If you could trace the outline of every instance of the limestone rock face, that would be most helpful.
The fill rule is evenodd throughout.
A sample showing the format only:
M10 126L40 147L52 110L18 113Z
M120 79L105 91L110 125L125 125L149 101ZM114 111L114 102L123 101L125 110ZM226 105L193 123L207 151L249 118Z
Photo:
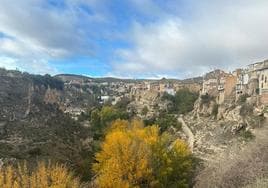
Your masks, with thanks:
M240 117L240 112L241 106L237 106L233 109L226 109L226 111L223 115L223 118L227 120L232 121L240 122L242 119L241 115Z
M63 94L59 91L55 89L48 88L45 93L44 100L46 103L55 104L59 104L61 100L61 95Z
M211 100L207 102L201 102L203 101L199 98L196 102L194 106L194 111L196 115L201 116L207 117L211 116L213 111L214 105L216 105L216 102L213 100Z

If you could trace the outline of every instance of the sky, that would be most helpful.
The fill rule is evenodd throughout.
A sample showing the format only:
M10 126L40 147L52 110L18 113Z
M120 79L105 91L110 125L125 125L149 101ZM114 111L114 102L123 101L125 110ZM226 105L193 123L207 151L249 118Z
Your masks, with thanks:
M268 59L268 0L204 0L200 1L194 0L19 0L0 0L0 67L8 69L16 69L36 74L56 74L67 73L85 75L95 77L111 76L125 78L162 78L162 77L183 79L202 75L207 72L218 68L230 71L240 67L244 67L252 63Z

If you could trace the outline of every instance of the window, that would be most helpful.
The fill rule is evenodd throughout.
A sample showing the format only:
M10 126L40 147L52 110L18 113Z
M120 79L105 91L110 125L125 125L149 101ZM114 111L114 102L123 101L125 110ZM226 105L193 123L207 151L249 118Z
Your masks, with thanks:
M267 77L265 77L265 83L267 83Z
M263 88L263 82L261 85L261 88Z
M262 75L261 80L264 80L264 75Z

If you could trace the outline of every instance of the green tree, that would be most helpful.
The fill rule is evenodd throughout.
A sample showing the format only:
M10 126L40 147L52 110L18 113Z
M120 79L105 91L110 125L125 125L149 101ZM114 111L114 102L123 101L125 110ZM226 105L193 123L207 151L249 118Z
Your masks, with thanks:
M177 120L177 119L174 115L170 114L164 114L162 115L157 119L155 123L159 126L162 132L166 131L169 127L175 127L173 128L181 129L181 125Z
M171 104L168 110L170 114L171 113L177 113L184 114L193 110L194 104L195 102L198 98L198 93L192 92L189 89L185 88L186 89L182 89L176 92L175 96L170 95L166 93L162 96L162 99L167 100L171 102Z
M147 106L144 106L142 110L141 114L145 116L145 114L146 116L149 110Z

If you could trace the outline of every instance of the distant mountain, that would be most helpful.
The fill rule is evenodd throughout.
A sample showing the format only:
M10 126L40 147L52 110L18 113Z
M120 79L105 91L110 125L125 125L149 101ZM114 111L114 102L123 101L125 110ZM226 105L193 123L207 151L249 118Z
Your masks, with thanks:
M201 78L203 77L198 77L183 79L167 78L157 79L127 79L112 77L98 77L92 78L94 77L89 77L81 75L69 74L58 74L60 75L55 75L55 78L58 78L65 82L68 81L74 80L79 81L93 81L97 83L108 82L108 83L113 82L118 82L133 83L146 81L157 82L173 82L190 83L201 83L203 79Z

